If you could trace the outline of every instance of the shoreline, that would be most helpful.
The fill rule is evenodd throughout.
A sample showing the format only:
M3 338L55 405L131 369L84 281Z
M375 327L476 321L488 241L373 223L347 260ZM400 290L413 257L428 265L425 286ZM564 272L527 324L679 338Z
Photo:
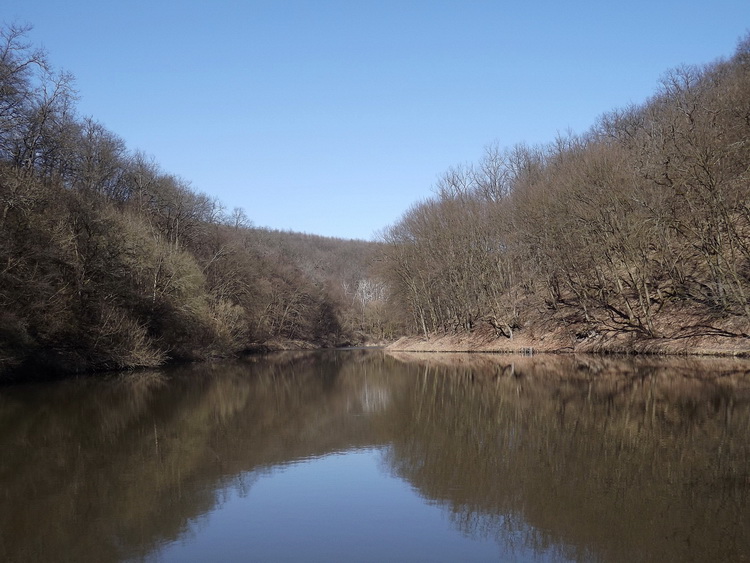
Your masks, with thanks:
M650 338L622 333L590 335L584 338L577 337L574 331L559 328L545 332L529 330L518 331L512 338L496 335L486 326L470 331L431 335L427 338L423 336L405 336L385 346L388 351L403 352L489 353L531 355L539 353L556 354L643 355L725 357L750 357L750 338L742 336L731 337L722 335L709 334L671 338Z

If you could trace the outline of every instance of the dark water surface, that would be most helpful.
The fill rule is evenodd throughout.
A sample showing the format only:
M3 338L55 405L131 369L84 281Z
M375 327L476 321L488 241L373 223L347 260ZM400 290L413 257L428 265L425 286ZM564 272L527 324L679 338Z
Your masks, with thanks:
M750 561L750 362L741 360L633 359L460 355L388 356L376 350L273 355L229 364L198 365L161 371L0 388L0 561L48 561Z

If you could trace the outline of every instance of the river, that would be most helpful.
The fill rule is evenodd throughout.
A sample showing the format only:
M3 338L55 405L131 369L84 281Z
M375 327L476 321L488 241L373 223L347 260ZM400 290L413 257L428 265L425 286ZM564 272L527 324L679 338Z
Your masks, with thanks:
M10 562L215 561L750 561L750 361L737 359L631 358L457 354L389 355L376 349L273 354L230 362L0 387L0 560Z

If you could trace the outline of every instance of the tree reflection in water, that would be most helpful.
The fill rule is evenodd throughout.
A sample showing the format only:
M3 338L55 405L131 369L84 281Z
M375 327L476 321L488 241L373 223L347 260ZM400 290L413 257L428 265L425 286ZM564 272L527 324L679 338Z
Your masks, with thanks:
M747 525L750 459L748 445L750 383L744 362L672 360L621 361L597 359L549 358L521 359L502 367L495 358L484 360L457 356L453 365L439 366L428 360L411 397L393 409L405 418L393 423L408 432L394 435L391 458L393 469L450 510L458 526L468 533L494 533L501 538L524 538L524 543L566 545L565 556L583 560L595 555L605 560L730 560L749 552Z
M228 364L200 365L114 377L0 389L0 559L15 561L85 560L110 561L144 557L187 533L200 533L193 524L199 516L220 509L228 490L248 494L258 476L300 460L364 448L384 449L386 470L410 483L427 502L441 506L457 529L471 538L494 538L504 551L531 549L548 557L578 560L741 560L750 556L750 380L747 362L739 360L633 359L460 355L388 356L380 352L351 351L278 355Z

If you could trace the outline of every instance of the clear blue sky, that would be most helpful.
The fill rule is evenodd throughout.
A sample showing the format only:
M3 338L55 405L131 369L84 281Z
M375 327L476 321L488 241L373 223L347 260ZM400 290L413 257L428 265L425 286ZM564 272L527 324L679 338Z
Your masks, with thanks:
M54 65L76 75L80 115L93 117L125 140L129 148L147 152L167 171L190 181L194 189L217 197L228 209L243 207L256 225L347 238L367 238L397 220L410 205L430 195L437 178L450 166L478 160L487 144L546 143L563 131L584 132L606 111L641 102L654 93L662 73L683 63L701 64L732 55L738 40L750 30L750 0L582 1L397 0L145 1L26 0L6 3L0 12L3 23L32 23L31 41L46 48Z

